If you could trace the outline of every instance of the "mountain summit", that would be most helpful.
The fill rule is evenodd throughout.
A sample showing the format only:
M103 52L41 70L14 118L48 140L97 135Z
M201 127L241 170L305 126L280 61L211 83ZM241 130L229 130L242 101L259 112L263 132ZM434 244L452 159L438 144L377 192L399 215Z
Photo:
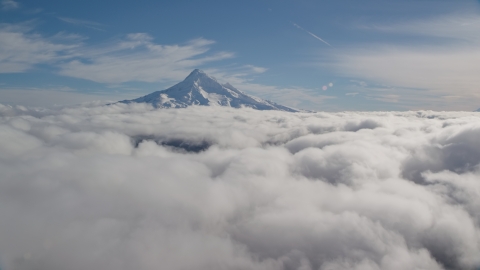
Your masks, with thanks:
M207 106L224 106L238 108L246 107L261 110L276 110L292 112L298 112L298 110L291 108L266 100L243 93L227 83L222 85L215 78L211 77L199 69L195 69L181 82L165 90L157 91L142 97L136 99L119 101L121 103L149 103L158 108L183 108L194 105Z

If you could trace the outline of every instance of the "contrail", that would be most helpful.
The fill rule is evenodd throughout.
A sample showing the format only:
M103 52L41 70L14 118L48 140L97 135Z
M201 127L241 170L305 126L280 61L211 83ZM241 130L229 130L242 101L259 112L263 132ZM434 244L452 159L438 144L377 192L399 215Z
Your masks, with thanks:
M334 47L332 46L327 42L321 38L307 30L303 28L297 24L292 22L293 25L298 28L306 32L313 37L317 39L331 47Z

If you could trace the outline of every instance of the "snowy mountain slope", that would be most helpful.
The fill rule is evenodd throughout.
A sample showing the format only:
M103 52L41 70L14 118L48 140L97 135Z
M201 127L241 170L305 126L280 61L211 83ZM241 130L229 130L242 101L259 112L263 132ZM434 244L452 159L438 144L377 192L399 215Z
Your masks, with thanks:
M259 110L276 110L292 112L298 112L298 110L291 108L266 100L248 95L236 89L229 84L221 84L216 80L197 68L187 76L185 80L165 90L157 91L142 97L136 99L119 101L121 103L149 103L158 108L183 108L194 105L207 106L225 106L237 108L247 107Z

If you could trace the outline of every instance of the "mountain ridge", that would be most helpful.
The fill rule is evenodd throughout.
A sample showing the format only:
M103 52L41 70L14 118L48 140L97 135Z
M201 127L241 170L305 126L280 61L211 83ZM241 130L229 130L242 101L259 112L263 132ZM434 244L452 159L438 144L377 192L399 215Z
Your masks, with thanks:
M119 103L150 103L156 108L183 108L191 106L221 106L237 108L244 108L246 107L259 110L277 110L291 112L299 112L299 110L278 104L274 102L249 95L235 88L230 83L221 84L214 78L208 75L200 69L195 69L182 81L169 88L151 93L136 99L119 101Z

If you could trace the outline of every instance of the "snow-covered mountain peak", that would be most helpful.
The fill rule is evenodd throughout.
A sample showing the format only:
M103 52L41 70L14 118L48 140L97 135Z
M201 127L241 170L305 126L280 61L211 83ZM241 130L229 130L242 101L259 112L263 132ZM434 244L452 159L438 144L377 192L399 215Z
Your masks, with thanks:
M211 79L216 81L217 80L212 77L211 77L208 75L203 71L199 69L194 69L185 79L185 81L189 80L206 79Z
M218 81L201 70L195 69L181 82L165 90L157 91L145 96L132 100L128 100L120 101L120 103L149 103L158 108L183 108L194 105L207 106L225 106L237 108L247 107L260 110L277 110L295 112L299 111L270 101L248 95L238 90L228 83L222 85Z

